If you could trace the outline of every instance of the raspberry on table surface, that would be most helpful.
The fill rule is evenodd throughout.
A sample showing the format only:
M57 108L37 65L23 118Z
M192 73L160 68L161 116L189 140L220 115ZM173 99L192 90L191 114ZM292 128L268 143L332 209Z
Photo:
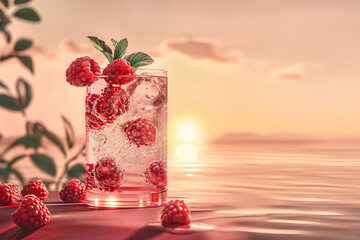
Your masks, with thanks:
M189 225L191 221L191 215L190 211L183 200L169 200L164 206L164 207L161 212L161 222L163 226L180 225Z
M45 185L42 181L38 180L32 180L31 182L26 185L25 186L21 192L23 196L25 196L29 194L33 194L39 198L39 199L44 200L46 199L49 193Z
M25 196L21 203L20 207L12 213L11 217L13 222L20 227L24 229L30 230L35 229L47 224L50 220L50 212L46 206L39 198L32 194L30 194Z
M81 200L85 200L86 193L85 188L86 190L85 184L80 181L76 179L72 179L66 184L60 192L60 198L65 202L74 202L72 203L83 201Z
M0 204L7 205L11 205L19 201L20 199L20 192L19 188L15 185L13 184L9 184L5 183L0 186Z

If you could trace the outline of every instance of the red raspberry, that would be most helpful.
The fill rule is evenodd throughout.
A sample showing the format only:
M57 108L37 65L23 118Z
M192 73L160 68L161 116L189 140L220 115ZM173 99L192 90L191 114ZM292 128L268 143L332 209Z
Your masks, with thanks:
M95 177L93 169L94 169L94 164L88 164L90 163L86 164L86 178L85 183L87 191L88 190L93 190L91 189L96 188L95 180L94 176Z
M85 106L86 104L85 112L86 126L90 128L91 129L99 129L104 125L107 123L97 117L95 112L94 107L96 101L99 97L99 95L97 94L88 94L86 98L86 101Z
M69 67L66 71L66 79L69 84L76 86L89 86L98 79L97 75L100 75L100 66L94 60L87 56L82 57L76 59L76 60L71 63Z
M76 179L72 179L66 184L60 192L60 198L65 202L79 202L85 199L85 193L86 195L85 188L86 190L85 184Z
M102 156L97 162L94 170L95 178L97 181L100 189L103 190L107 191L112 192L116 190L121 186L123 178L124 178L124 170L120 169L116 164L116 162L112 157L108 156Z
M39 198L39 199L44 200L46 199L49 193L45 185L42 181L38 180L33 180L24 187L21 193L22 193L23 196L30 194L33 194Z
M108 83L111 84L126 84L134 80L135 78L135 69L131 66L129 62L124 59L117 59L111 63L109 63L107 67L103 70L103 75L109 76L104 80Z
M95 105L95 109L97 114L102 118L106 120L106 122L110 123L114 122L116 118L124 113L128 110L129 98L128 94L122 89L118 86L113 85L109 85L105 88L104 88L102 93L100 97L97 101Z
M130 142L135 143L138 147L142 145L148 146L154 144L156 140L157 132L157 128L154 126L152 118L140 118L133 121L126 122L123 126L123 130L127 136L130 141Z
M189 225L191 221L191 216L190 211L183 200L169 200L165 205L162 211L161 212L161 221L163 226L170 226L173 224L185 225Z
M143 174L146 180L146 182L160 190L164 190L166 188L167 184L167 172L166 163L165 161L157 160L152 161L145 170Z
M4 184L0 186L0 203L6 205L10 205L15 203L19 201L20 199L20 191L18 187L16 185L12 184Z
M12 221L17 225L24 229L29 229L27 230L35 229L47 224L50 220L50 213L48 209L45 205L39 198L32 194L30 194L25 196L21 203L20 207L12 213Z

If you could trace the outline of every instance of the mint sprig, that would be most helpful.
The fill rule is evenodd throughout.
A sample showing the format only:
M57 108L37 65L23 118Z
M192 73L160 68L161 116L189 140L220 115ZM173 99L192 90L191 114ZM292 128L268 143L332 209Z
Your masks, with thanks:
M133 53L128 55L124 57L125 54L128 46L128 42L127 38L122 39L118 41L112 38L111 40L114 47L115 47L113 55L111 48L103 41L98 38L93 36L89 36L87 37L94 46L97 49L103 53L106 57L110 63L115 60L117 59L121 59L122 58L128 61L132 67L137 68L141 66L151 65L154 61L148 54L141 52Z
M114 59L121 59L125 54L128 46L128 42L126 37L125 39L123 39L118 42L116 42L114 53ZM113 44L114 42L112 38Z
M106 57L109 61L110 62L112 62L114 59L111 48L102 40L101 40L96 37L92 36L89 36L87 37L94 46L94 47L102 52Z
M125 56L124 59L126 60L130 63L132 67L137 68L141 66L144 66L152 64L155 61L147 54L142 52L138 52Z

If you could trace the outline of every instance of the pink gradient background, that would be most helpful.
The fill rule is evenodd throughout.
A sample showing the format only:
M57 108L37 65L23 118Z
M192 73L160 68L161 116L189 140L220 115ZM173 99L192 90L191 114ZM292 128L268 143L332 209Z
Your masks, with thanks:
M77 136L84 136L84 89L72 87L65 80L64 72L71 61L80 56L89 55L105 66L107 60L85 39L88 34L107 40L110 45L111 36L117 39L127 37L129 41L129 52L143 51L152 55L155 61L151 68L162 68L169 71L169 135L174 137L182 123L193 123L205 139L213 139L228 133L254 133L264 135L274 134L299 137L312 136L357 138L360 134L360 1L232 1L122 1L52 1L38 0L30 3L40 13L42 20L39 24L30 24L15 20L10 27L14 38L27 36L35 40L35 46L30 50L34 60L35 75L30 75L15 58L0 64L0 79L6 79L11 88L19 76L24 76L33 85L35 97L28 111L28 120L40 119L56 132L63 135L61 113L69 118L74 125ZM25 133L25 129L19 128L26 121L16 112L8 112L0 108L0 126L4 137L14 137ZM4 46L4 38L0 42Z

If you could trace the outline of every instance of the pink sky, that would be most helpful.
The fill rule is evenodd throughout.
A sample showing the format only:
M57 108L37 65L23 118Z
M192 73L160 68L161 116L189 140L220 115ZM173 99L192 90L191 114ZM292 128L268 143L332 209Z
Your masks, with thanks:
M28 118L32 120L40 119L62 135L63 129L60 115L63 114L72 120L78 135L84 134L84 99L85 89L72 87L66 83L64 73L70 62L79 56L89 55L105 66L106 59L95 51L86 39L86 35L94 35L109 41L112 37L120 39L126 36L129 40L129 52L142 51L150 53L155 58L154 68L163 68L169 71L169 134L174 134L182 123L194 124L206 137L215 137L228 132L281 133L293 133L360 136L360 1L232 1L209 1L155 1L141 2L133 1L104 1L99 5L99 1L69 0L59 2L36 0L31 5L37 9L42 18L41 23L31 25L18 21L9 27L15 37L25 36L35 39L36 47L31 50L35 61L35 76L21 70L16 60L0 64L0 75L11 87L18 76L23 76L31 82L35 92L35 97L28 111ZM25 131L21 128L23 120L18 113L9 113L0 108L2 132L4 136L17 135Z

